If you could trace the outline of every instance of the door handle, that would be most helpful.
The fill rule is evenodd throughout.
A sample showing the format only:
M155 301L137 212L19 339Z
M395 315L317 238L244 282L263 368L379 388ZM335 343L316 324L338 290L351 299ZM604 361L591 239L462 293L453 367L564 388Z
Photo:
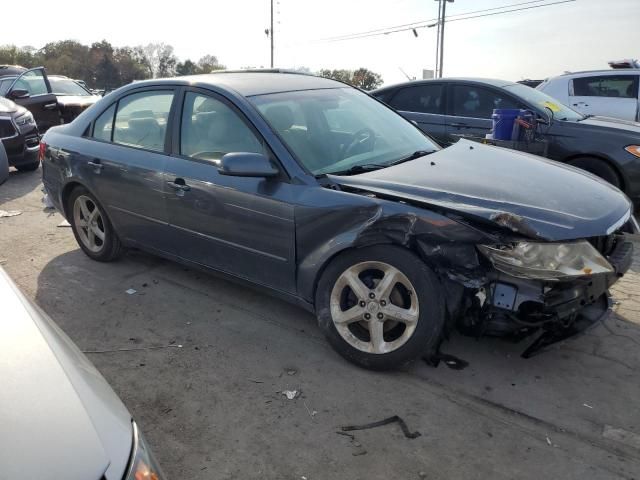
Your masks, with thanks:
M43 107L44 109L51 110L57 108L58 104L54 102L54 103L45 104Z
M178 183L174 181L166 181L167 185L176 190L184 192L184 191L188 191L192 188L191 187L183 183Z
M589 105L587 103L583 102L577 102L579 103L574 103L573 106L584 106L588 107Z
M95 168L95 169L100 170L105 167L101 164L100 160L96 159L88 161L87 163L88 165Z
M464 123L452 123L451 125L452 127L461 128L468 127L468 124Z

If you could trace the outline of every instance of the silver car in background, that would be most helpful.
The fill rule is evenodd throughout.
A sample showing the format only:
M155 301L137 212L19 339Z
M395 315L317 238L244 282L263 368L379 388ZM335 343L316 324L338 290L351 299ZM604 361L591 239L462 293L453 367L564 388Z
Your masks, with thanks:
M1 267L0 269L0 377L2 384L0 391L0 479L7 480L29 479L50 480L161 480L165 478L129 412L105 380L90 362L50 318L22 294Z

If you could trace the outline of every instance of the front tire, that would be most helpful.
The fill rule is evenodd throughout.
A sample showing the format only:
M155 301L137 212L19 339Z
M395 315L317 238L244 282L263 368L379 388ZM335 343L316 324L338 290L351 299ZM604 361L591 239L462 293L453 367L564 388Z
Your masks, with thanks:
M103 207L89 191L82 187L76 187L71 193L67 202L67 215L77 242L86 255L97 261L106 262L115 260L123 254L123 247Z
M408 250L390 245L379 245L347 251L335 258L324 271L320 279L316 293L316 310L320 327L335 350L348 360L362 367L378 370L395 369L435 350L440 339L444 323L444 307L436 276L426 264Z

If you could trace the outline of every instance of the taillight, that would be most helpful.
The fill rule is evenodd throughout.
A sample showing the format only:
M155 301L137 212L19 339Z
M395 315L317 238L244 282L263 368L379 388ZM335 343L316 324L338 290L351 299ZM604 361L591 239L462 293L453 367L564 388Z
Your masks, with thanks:
M39 154L38 158L40 162L44 161L47 145L45 142L41 141L39 145Z

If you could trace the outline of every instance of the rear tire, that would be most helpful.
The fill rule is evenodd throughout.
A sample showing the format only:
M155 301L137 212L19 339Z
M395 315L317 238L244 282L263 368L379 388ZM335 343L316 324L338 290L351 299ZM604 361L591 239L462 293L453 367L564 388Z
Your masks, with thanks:
M23 164L17 165L15 167L18 171L23 172L25 172L34 171L38 169L40 165L40 161L39 160L37 161Z
M617 188L622 189L622 181L617 171L604 160L594 157L578 157L580 158L573 159L568 162L570 165L584 170L593 174L601 178Z
M76 187L68 197L66 210L68 219L77 242L86 255L97 261L108 262L115 260L122 255L124 248L102 206L95 197L89 191L82 187Z
M316 310L319 324L333 348L346 359L360 366L376 370L396 369L436 350L444 326L444 307L437 277L423 261L406 249L389 245L378 245L360 249L350 250L337 256L327 267L320 278L316 293Z

